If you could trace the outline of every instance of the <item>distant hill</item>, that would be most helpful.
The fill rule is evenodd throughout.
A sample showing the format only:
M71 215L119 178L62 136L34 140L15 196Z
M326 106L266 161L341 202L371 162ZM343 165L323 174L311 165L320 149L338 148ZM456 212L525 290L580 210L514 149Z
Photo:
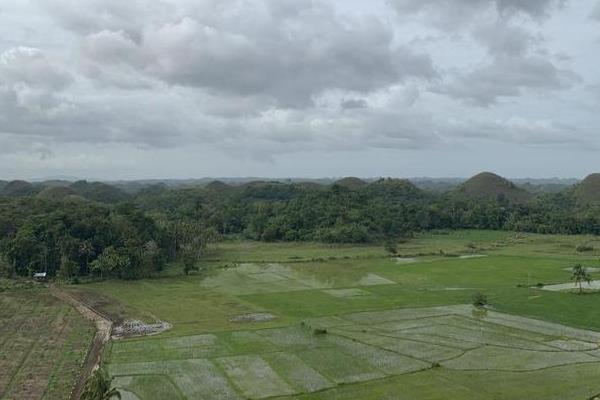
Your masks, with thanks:
M412 200L421 198L426 195L424 191L408 180L400 179L385 178L372 182L367 186L367 190L371 193L375 193L379 195L386 195L397 200Z
M420 189L432 192L441 193L445 192L449 192L455 190L462 184L467 180L463 178L410 178L410 182Z
M573 187L573 192L578 202L583 203L593 203L600 202L600 173L595 173L588 176L580 183Z
M5 196L17 197L22 196L29 196L34 195L40 190L35 186L28 182L20 180L16 180L7 183L2 189L1 194Z
M532 194L514 184L510 181L498 175L488 172L483 172L469 179L458 188L457 192L472 198L481 199L497 199L504 198L513 203L523 203L527 202L533 198Z
M369 184L365 181L361 179L354 177L346 177L334 182L334 186L335 185L346 188L347 189L353 190L357 190L362 188L368 185Z
M70 187L78 195L86 199L103 203L115 203L129 199L129 195L123 191L113 186L99 182L78 181L72 184Z
M37 196L39 198L53 200L61 200L67 197L76 195L76 192L72 188L64 186L48 186L38 193Z
M312 190L316 190L323 189L326 187L324 185L318 182L308 181L303 181L305 182L300 182L294 183L294 185L300 188Z
M208 190L218 192L226 190L230 188L231 187L227 184L219 180L213 180L204 187Z

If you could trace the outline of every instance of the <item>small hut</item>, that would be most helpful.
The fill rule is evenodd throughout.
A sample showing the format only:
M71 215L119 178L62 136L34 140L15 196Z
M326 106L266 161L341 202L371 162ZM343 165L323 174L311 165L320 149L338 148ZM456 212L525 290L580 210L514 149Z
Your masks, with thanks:
M47 279L47 273L45 272L40 272L38 273L34 273L33 278L35 280L39 282L45 282Z

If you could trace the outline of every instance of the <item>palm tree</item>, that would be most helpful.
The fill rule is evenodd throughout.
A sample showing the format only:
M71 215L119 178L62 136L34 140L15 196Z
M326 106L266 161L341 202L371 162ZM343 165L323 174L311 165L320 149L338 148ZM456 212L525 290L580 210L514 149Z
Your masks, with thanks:
M103 369L97 369L94 373L88 380L86 384L85 390L81 397L81 400L110 400L114 398L121 400L121 395L117 389L112 387L112 380Z
M584 267L580 264L577 264L573 267L571 280L575 281L576 285L580 286L579 287L579 293L581 294L583 291L582 287L582 283L585 282L590 283L592 279L591 275L587 272L586 268Z
M83 242L79 245L78 251L80 256L84 256L85 262L85 267L86 271L88 270L89 266L89 258L95 254L94 248L91 242L87 240Z

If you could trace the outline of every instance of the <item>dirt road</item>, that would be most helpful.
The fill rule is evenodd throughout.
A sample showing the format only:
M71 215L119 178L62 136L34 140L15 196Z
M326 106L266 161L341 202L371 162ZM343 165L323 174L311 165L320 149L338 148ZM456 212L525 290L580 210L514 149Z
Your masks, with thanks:
M71 394L71 400L79 400L83 392L88 377L99 367L103 351L106 344L110 339L112 328L112 321L107 317L101 314L83 303L76 298L65 292L51 284L50 290L53 295L76 308L80 314L95 324L96 328L96 333L89 350L84 364L78 380Z

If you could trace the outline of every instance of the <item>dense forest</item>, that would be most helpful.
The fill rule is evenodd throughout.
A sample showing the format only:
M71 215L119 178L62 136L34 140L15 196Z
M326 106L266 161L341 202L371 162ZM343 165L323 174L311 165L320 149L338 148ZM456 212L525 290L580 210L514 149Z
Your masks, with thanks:
M41 270L68 279L89 276L135 279L161 271L168 261L179 260L188 272L193 269L209 243L220 238L235 237L261 241L316 241L330 243L357 243L382 242L407 237L419 231L447 229L483 229L572 234L584 233L600 234L600 180L597 174L568 189L534 194L496 175L485 173L476 176L453 190L443 192L421 190L407 180L385 179L368 182L355 178L345 178L331 185L309 183L253 182L235 186L216 181L200 187L171 188L161 183L144 185L134 193L128 193L115 186L89 182L32 184L22 181L0 182L0 273L26 276Z

